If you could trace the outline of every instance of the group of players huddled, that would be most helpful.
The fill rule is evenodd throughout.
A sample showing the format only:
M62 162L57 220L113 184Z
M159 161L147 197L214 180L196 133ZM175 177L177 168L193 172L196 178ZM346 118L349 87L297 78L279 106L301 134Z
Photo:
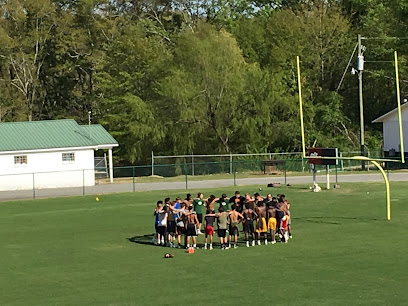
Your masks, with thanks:
M237 190L234 196L229 199L225 193L219 199L212 195L207 199L200 192L194 200L189 193L184 201L179 197L174 201L167 197L164 201L158 201L154 212L156 233L152 239L152 243L165 246L183 248L197 248L196 242L197 234L202 234L201 229L203 221L205 230L204 249L207 249L209 241L209 250L213 249L214 224L217 219L217 233L220 240L221 249L236 248L239 232L239 224L242 223L247 247L261 244L261 238L265 244L276 244L275 236L279 237L281 242L287 242L289 238L292 238L290 226L291 222L290 215L290 204L282 193L273 198L271 194L264 197L257 193L252 196L248 193L243 196ZM216 204L218 212L214 211ZM268 230L270 235L268 241ZM182 243L182 235L184 238Z

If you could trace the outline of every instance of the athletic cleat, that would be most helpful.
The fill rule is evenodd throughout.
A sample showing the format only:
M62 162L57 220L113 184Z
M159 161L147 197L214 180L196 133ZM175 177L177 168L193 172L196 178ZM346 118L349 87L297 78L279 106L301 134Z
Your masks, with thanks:
M246 247L249 247L249 241L246 242Z
M253 239L252 244L252 246L255 246L255 241Z
M259 247L261 245L261 243L259 239L257 243Z
M210 246L209 250L213 250L213 248L214 247Z
M237 244L236 246L235 244L233 248L235 249L238 248Z
M276 242L275 240L271 242L272 245L277 243Z
M207 249L207 246L205 244L204 249Z

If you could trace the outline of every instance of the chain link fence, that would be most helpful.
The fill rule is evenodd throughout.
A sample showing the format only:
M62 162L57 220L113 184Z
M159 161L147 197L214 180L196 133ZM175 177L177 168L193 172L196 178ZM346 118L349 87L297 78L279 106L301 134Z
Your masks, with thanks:
M0 176L0 200L29 199L63 196L75 196L93 194L121 192L129 192L150 189L160 190L171 189L186 189L197 186L197 182L203 182L200 186L208 186L204 182L221 182L225 186L237 185L237 180L247 179L248 184L255 184L266 181L271 182L278 181L289 185L296 177L307 176L312 176L308 160L292 155L268 155L266 159L247 159L247 157L237 156L224 161L200 162L196 159L184 157L175 159L175 163L138 166L117 167L113 168L113 184L107 172L99 169L86 169L80 170L17 174ZM353 160L339 160L337 165L328 166L329 173L334 176L331 180L337 182L337 174L342 173L349 173L354 172L361 173L361 161ZM396 163L384 163L386 171L397 170L406 165ZM317 175L326 173L326 166L316 164ZM367 165L365 173L376 169Z

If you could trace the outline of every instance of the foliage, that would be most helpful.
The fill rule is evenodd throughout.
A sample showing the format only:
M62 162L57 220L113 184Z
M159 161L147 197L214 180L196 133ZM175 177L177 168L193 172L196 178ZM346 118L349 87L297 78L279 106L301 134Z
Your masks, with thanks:
M113 0L0 0L0 121L11 121L73 118L84 124L88 119L88 111L92 111L92 121L102 123L121 143L115 155L119 163L146 163L153 149L157 154L177 154L231 152L236 153L300 149L297 97L296 55L301 59L307 138L307 145L337 146L344 150L356 150L359 146L358 132L359 122L357 79L347 73L341 86L337 88L359 32L368 39L364 39L366 64L364 75L365 125L369 144L378 150L380 125L371 125L372 120L395 107L395 82L392 62L394 49L399 53L402 97L406 98L408 87L406 62L408 53L406 39L408 6L404 0L393 1L386 5L380 0L255 1L245 0L224 1L170 0L141 1Z

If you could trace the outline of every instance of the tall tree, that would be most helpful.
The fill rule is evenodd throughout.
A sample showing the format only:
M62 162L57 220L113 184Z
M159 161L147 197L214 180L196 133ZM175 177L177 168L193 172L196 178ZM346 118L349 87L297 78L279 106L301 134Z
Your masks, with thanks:
M250 65L246 63L234 38L224 30L218 31L208 24L200 23L198 27L194 32L187 30L177 40L174 53L174 62L170 74L161 84L161 90L163 97L163 103L166 114L170 114L173 123L170 132L174 141L174 149L179 153L199 152L206 150L214 152L231 152L243 147L244 140L239 137L239 131L244 131L247 126L253 137L244 138L248 149L263 145L253 141L260 139L255 134L269 135L269 131L264 129L264 124L269 121L268 111L265 111L267 96L263 89L256 87L264 84L262 73L256 65Z
M11 0L4 1L0 7L0 27L2 28L3 36L7 37L1 55L4 65L9 66L9 71L8 75L3 75L3 82L9 82L22 95L26 108L25 113L28 120L38 119L44 93L40 84L40 76L47 54L44 49L51 36L51 32L55 24L55 8L52 2L48 0L35 0L29 1Z
M108 128L121 144L118 150L120 161L137 162L150 155L152 147L164 138L163 125L166 119L158 117L155 103L158 98L158 82L162 77L171 58L163 41L156 36L149 36L146 29L143 25L135 25L128 22L121 36L114 40L107 50L106 55L98 68L95 77L97 82L96 89L101 98L98 118L99 122Z

